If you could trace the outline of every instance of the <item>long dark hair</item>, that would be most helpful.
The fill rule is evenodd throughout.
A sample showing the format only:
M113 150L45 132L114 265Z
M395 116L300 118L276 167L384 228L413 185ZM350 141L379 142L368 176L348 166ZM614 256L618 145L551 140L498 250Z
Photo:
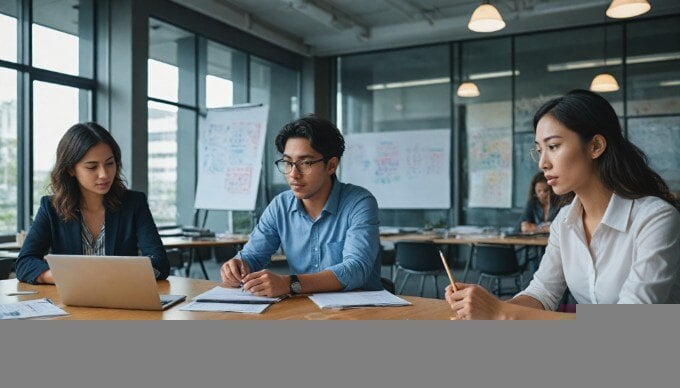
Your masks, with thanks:
M598 177L608 189L625 198L634 199L646 196L655 196L665 200L677 208L678 204L663 179L649 167L647 158L643 151L629 141L623 136L620 124L615 111L606 99L595 93L585 90L572 90L564 96L549 101L540 108L534 116L533 123L535 133L539 120L546 115L550 115L566 127L578 134L584 145L592 139L597 134L602 135L606 141L606 147L603 153L595 161Z
M538 183L545 183L547 186L547 180L543 172L539 172L532 177L529 189L528 196L528 200L532 202L532 204L536 204L539 202L538 198L536 194L535 188ZM548 186L548 189L550 193L551 203L555 195L552 190L552 187Z
M108 145L112 150L117 169L111 188L105 196L104 203L107 209L115 211L120 207L126 188L121 172L122 166L120 148L109 132L98 124L93 122L77 123L69 128L58 144L56 162L51 174L50 188L54 194L51 201L58 214L65 221L76 220L77 212L81 203L81 191L76 177L71 174L77 164L92 147L102 143Z

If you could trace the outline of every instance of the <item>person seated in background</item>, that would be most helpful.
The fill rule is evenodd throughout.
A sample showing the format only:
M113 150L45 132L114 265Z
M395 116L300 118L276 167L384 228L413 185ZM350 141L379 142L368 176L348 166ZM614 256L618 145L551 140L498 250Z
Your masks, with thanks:
M274 164L285 177L291 189L276 196L265 210L243 249L221 267L221 279L228 286L235 287L242 285L244 290L256 295L273 297L289 294L360 289L369 290L381 290L379 251L380 245L378 207L375 197L364 188L340 182L335 174L345 149L344 138L336 126L329 121L315 116L306 116L283 126L275 140L276 149L283 155ZM280 245L285 253L291 275L278 275L264 268Z
M74 124L64 135L57 146L56 162L50 176L50 188L54 195L42 197L39 209L23 243L16 264L16 275L21 282L54 284L54 278L44 257L48 252L55 254L136 256L140 253L149 256L157 279L166 279L171 269L144 193L127 190L121 174L122 165L120 148L109 132L95 122Z
M553 192L548 184L543 172L539 172L533 176L529 191L528 200L520 220L520 231L524 233L549 232L550 224L553 220L559 211L558 198Z
M459 319L548 319L565 317L554 311L567 287L578 304L680 303L680 215L677 202L661 177L648 166L644 153L623 136L617 115L607 100L595 93L584 90L574 90L562 97L549 101L540 108L534 118L535 142L539 168L544 172L547 182L558 196L574 192L573 202L561 210L551 225L548 245L539 268L529 286L509 301L501 301L479 286L459 283L455 292L448 285L445 296Z

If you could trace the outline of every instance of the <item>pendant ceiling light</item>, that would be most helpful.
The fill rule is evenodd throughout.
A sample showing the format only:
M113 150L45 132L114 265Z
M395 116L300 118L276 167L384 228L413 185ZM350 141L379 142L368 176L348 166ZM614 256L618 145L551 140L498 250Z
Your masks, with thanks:
M494 6L490 5L487 1L476 8L473 12L467 27L472 31L485 33L498 31L504 28L506 25L499 12Z
M618 91L619 87L618 83L614 77L609 73L603 72L605 73L598 74L592 81L590 86L590 90L596 92L611 92Z
M466 98L473 97L478 97L480 94L478 87L472 82L467 81L469 82L465 82L461 83L457 90L457 96Z
M608 17L618 19L635 17L648 12L651 8L651 6L647 0L613 0L605 12Z
M603 72L595 76L590 85L590 90L596 92L613 92L619 90L619 86L614 76L606 71L607 61L606 49L607 43L607 25L603 26L604 32L603 50L604 70Z

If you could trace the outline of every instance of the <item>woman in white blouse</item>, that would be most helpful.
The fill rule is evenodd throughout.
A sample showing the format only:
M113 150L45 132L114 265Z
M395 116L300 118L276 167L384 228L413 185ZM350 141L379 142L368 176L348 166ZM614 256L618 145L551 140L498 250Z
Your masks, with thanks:
M643 152L623 137L617 115L609 103L599 95L585 90L575 90L562 97L549 101L540 108L534 118L536 148L532 151L555 194L575 196L570 205L563 208L551 225L549 242L540 266L528 288L509 301L501 301L479 286L457 283L458 291L453 292L450 285L446 291L446 298L459 319L536 319L565 318L564 314L554 312L567 287L578 303L586 304L603 303L680 303L680 214L677 209L678 205L662 178L649 167Z

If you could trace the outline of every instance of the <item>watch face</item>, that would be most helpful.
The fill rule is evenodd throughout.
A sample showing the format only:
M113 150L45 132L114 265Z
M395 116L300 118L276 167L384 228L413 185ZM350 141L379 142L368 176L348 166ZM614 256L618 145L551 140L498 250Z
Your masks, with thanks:
M301 286L299 282L292 282L290 286L292 292L295 293L300 293L301 291Z

